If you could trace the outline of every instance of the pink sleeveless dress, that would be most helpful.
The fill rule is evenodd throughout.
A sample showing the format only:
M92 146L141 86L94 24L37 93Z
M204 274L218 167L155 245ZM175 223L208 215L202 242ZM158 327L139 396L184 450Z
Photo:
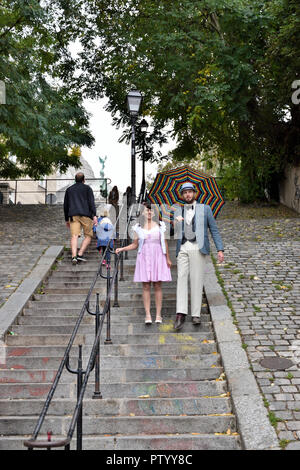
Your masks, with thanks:
M159 227L157 226L148 231L144 229L144 241L141 252L137 254L136 264L134 276L134 282L147 282L170 281L172 280L170 268L168 267L166 257L162 250L160 239L160 234Z

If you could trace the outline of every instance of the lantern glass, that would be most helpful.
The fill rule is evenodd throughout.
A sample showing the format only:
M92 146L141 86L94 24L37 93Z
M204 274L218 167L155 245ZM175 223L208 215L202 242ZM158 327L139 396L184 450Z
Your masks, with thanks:
M132 90L128 93L127 98L127 106L129 111L132 116L137 116L139 113L140 108L142 99L142 97L141 93L137 90Z
M144 119L143 119L140 124L140 128L141 132L146 133L149 125L148 124L146 120Z

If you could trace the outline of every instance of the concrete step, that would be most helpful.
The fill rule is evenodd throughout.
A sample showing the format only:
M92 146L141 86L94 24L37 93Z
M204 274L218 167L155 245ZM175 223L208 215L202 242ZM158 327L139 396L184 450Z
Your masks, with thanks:
M169 434L189 434L193 433L202 434L225 433L229 430L234 430L235 422L234 416L167 416L163 418L159 416L137 416L101 417L96 414L94 417L88 416L84 416L83 421L83 428L86 434L102 436L108 434L114 436L124 434L129 435L139 435L143 436L159 434L167 436ZM14 435L14 428L18 429L18 434L29 434L34 425L34 417L27 416L21 422L18 418L8 417L0 418L0 433L5 427L7 436ZM40 433L45 434L50 428L54 435L63 434L64 430L68 428L70 422L70 418L62 418L53 416L49 416L46 420Z
M44 295L65 295L69 296L72 294L76 295L81 294L87 296L88 292L89 294L90 285L78 283L78 286L74 286L74 284L70 287L71 286L60 287L56 285L53 288L50 286L44 289ZM127 288L121 285L118 290L119 291L119 295L122 294L134 295L142 293L142 288ZM169 288L166 287L162 289L163 293L168 295L173 294L171 295L176 295L176 286L169 286ZM94 288L91 295L95 295L98 293L102 296L106 296L106 287L103 286L99 289L98 287ZM40 298L36 300L41 300Z
M51 316L43 317L32 315L23 319L24 321L18 325L14 325L12 332L17 335L40 334L46 334L46 332L51 335L55 334L59 334L63 331L66 334L71 334L76 323L77 317L73 316L63 317ZM111 320L112 324L116 324L139 323L144 324L145 319L144 315L128 315L128 317L123 315L111 315ZM90 334L94 331L93 329L95 318L90 316L84 319L89 321L83 321L79 328L79 332L83 334ZM208 323L208 315L203 315L201 320L205 323ZM149 329L152 330L152 326L162 325L165 323L157 324L154 322L155 314L153 316L153 322ZM165 314L166 319L175 319L175 315L167 317ZM107 319L106 317L103 323L106 323ZM45 322L43 326L41 319ZM48 321L44 321L46 317ZM8 339L12 337L9 335ZM180 334L180 330L179 332L176 334ZM154 342L155 338L153 338Z
M56 283L63 282L67 282L76 283L85 282L91 284L95 277L95 272L91 271L77 272L73 273L73 272L67 273L69 272L59 272L55 271L49 279ZM134 267L130 268L123 272L123 279L125 280L120 281L120 272L119 275L119 281L120 285L125 283L129 284L142 287L140 283L134 283L133 280L134 271ZM172 281L162 283L162 287L169 285L176 284L176 280L177 272L172 270ZM97 283L103 284L106 282L103 278L97 280Z
M217 380L223 383L222 376L222 369L219 365L213 368L211 367L201 369L197 368L175 369L153 369L149 370L145 369L120 369L114 368L113 370L107 369L101 370L101 384L118 383L156 383L165 383L167 379L172 382L188 382L207 381L213 381ZM18 385L21 383L52 383L55 377L59 363L57 359L57 367L53 368L32 369L18 368L0 369L0 384L6 384ZM74 383L74 376L65 370L64 370L61 377L62 383ZM92 384L94 380L94 373L92 372L90 378ZM19 392L22 393L21 386ZM55 361L50 360L52 364ZM76 364L74 360L74 368Z
M86 299L86 295L78 293L71 294L66 293L66 294L34 294L34 301L29 302L29 306L31 306L31 303L37 302L45 304L49 302L62 303L62 302L66 303L70 301L74 302L75 301L79 303L84 303ZM142 302L143 297L142 296L142 289L138 290L140 291L134 292L119 292L119 301L121 302L124 300L129 300L132 302ZM175 303L174 294L175 293L166 291L164 294L165 301L169 300ZM96 289L95 292L92 292L92 295L96 295ZM112 299L114 298L112 294ZM154 303L154 298L152 300ZM103 300L105 300L106 296L105 297Z
M151 344L147 345L143 344L129 344L120 344L106 345L100 344L101 355L108 356L130 356L155 355L159 356L166 355L203 354L216 354L217 351L215 342L208 342L204 340L204 342L196 344L183 342L165 343L161 339L161 344ZM43 355L46 347L47 352L53 351L51 344L55 344L55 347L62 342L59 335L52 335L25 335L9 337L7 343L8 345L6 351L8 355L16 354L15 346L30 346L35 343L35 349L40 345L43 347L39 349ZM94 335L86 335L85 346L87 346L82 350L88 352L88 346L92 346L94 342ZM54 350L58 352L58 348Z
M72 273L76 273L91 272L96 274L100 266L100 261L93 261L90 259L87 260L87 262L81 262L74 266L71 262L71 257L70 260L59 265L60 272ZM124 262L124 268L128 272L130 268L134 270L136 265L136 258L126 260L126 267ZM170 270L175 272L177 266L173 264ZM102 268L102 274L104 274L107 268L104 265ZM111 272L113 269L113 260L111 263Z
M141 399L137 398L103 398L99 400L95 400L88 398L84 401L83 412L84 416L98 417L99 421L105 417L109 417L108 421L116 421L121 415L130 419L136 417L150 417L153 419L160 417L165 418L170 416L183 418L186 417L197 417L203 415L232 415L229 397L221 397L216 397L156 398ZM0 419L0 434L10 435L13 434L30 434L34 428L36 421L36 416L38 416L43 406L43 400L31 400L26 400L26 406L35 410L33 415L26 415L21 418L14 416L1 414ZM58 423L51 428L54 434L63 433L57 426L61 426L62 421L69 421L73 413L74 409L75 401L65 397L65 399L54 399L50 406L48 419ZM96 432L99 433L103 432L102 427L97 428L92 433ZM49 430L50 423L45 422L46 430ZM194 433L198 430L194 428ZM89 433L88 428L85 432Z
M70 278L67 281L65 277L63 277L59 280L54 280L50 278L47 284L44 288L45 291L49 289L53 290L58 289L67 288L71 288L75 289L80 288L89 289L93 280L87 280L85 275L82 278L74 280L74 278ZM123 289L125 291L135 291L139 292L143 289L141 283L135 283L131 280L125 281L119 281L119 290ZM162 290L168 290L171 288L175 293L176 289L176 280L168 282L161 282ZM99 283L99 280L94 286L99 287L104 290L106 287L106 281L101 279ZM153 284L151 289L154 291Z
M77 308L77 312L79 313L84 304L86 297L82 298L84 299L70 300L65 301L63 298L60 300L56 300L30 301L28 303L28 308L35 310L40 310L52 308L59 309L65 308L69 309L73 309ZM142 295L139 299L133 299L129 297L126 299L119 298L119 306L122 307L132 308L138 307L143 308ZM176 301L171 298L162 300L168 303L168 307L174 309L174 314L176 311ZM106 298L100 298L100 306L103 307L105 303ZM93 311L95 308L95 301L92 300L90 303L90 307ZM154 299L151 299L151 308L155 308L155 303ZM111 304L113 304L114 298L112 295L111 300ZM133 301L134 303L134 307L133 306Z
M187 354L183 355L169 355L161 356L155 355L130 357L106 356L101 356L100 361L100 365L102 369L126 368L147 369L153 369L157 368L170 369L174 368L183 369L188 369L198 367L206 369L216 367L220 365L220 359L218 354ZM46 347L32 346L34 347L15 348L15 351L11 351L11 355L7 355L5 367L7 369L13 368L34 369L50 369L57 368L63 356L62 346L60 355L57 347ZM71 350L70 357L73 357L72 366L76 367L77 351ZM89 358L84 356L83 360L84 368Z
M101 355L106 356L117 356L121 357L142 356L144 355L149 356L153 355L158 356L170 355L199 354L217 354L216 345L214 342L208 343L203 343L194 344L188 343L176 343L149 345L140 344L136 345L132 344L131 345L123 344L105 345L101 344L100 347ZM48 341L51 335L37 336L30 335L26 336L23 335L19 337L10 337L11 342L6 351L8 356L14 355L18 354L15 346L17 346L18 342L13 340L20 340L19 343L23 346L35 344L34 348L39 348L40 355L53 355L53 352L63 352L62 346L56 346L60 341L58 335L52 335L57 337L56 344L54 338L52 341L55 345L55 349L48 345L52 343ZM88 353L88 346L92 346L94 339L94 335L90 335L89 340L85 342L85 347L82 351ZM42 345L40 349L38 344ZM30 346L31 350L34 347Z
M109 384L101 381L101 391L103 398L137 398L141 397L154 398L179 398L209 396L219 396L226 393L225 388L225 382L208 381L174 382L170 382L166 383L158 382L113 383ZM56 371L49 371L48 375L45 371L35 371L33 370L14 373L9 373L1 378L0 397L2 400L7 399L11 400L20 398L25 399L37 399L46 398L56 374ZM71 374L65 371L55 393L55 398L68 398L75 399L76 395L76 378ZM86 391L86 398L91 397L94 391L93 377L92 376ZM10 408L12 413L25 413L24 409L14 407ZM3 406L2 409L4 414L9 414L7 407ZM21 381L11 382L20 378L26 381ZM34 414L34 408L29 414ZM3 382L8 379L7 383Z
M154 323L147 325L143 322L128 323L125 321L119 322L112 319L111 324L111 338L114 343L114 333L125 335L138 335L142 333L148 334L146 333L169 334L167 333L176 334L174 327L174 322L172 319L168 320L161 324ZM180 333L208 333L212 331L212 326L210 322L203 322L199 325L194 325L190 322L186 321L180 331ZM31 336L29 335L20 335L7 336L7 344L20 344L22 337ZM49 338L49 344L57 344L55 341L56 334L50 334L48 335L41 335L37 334L37 336L44 336L46 342L47 338ZM85 341L84 335L79 337L76 344L83 344ZM101 336L104 340L106 333L106 324L103 325ZM63 344L67 344L69 338L69 334L58 336L63 336L64 342ZM94 334L93 326L91 323L90 328L90 334ZM38 341L43 341L45 340L39 337ZM11 332L14 332L13 327Z
M13 355L13 353L17 354L17 349L13 349L13 347L17 346L29 346L31 347L26 349L35 348L39 346L44 346L52 349L52 345L58 348L65 349L69 342L70 338L70 334L47 334L43 334L29 335L24 334L18 335L8 336L6 342L6 353L8 356ZM86 340L84 334L77 334L74 341L73 345L85 344Z
M41 312L34 311L34 315L30 315L30 311L26 311L25 316L19 317L18 324L13 326L12 331L17 334L25 334L38 332L37 328L41 328L41 332L45 332L45 327L47 327L47 332L52 333L61 332L61 328L64 327L64 332L68 333L72 331L78 318L78 310L69 311L65 309L62 313L60 310L52 309L48 309ZM144 323L145 317L144 311L137 313L134 312L128 313L128 308L122 315L116 309L111 309L111 322L116 323ZM96 317L86 314L82 321L83 329L81 330L85 332L84 327L87 331L91 331L91 325L94 325ZM173 309L164 309L162 326L166 320L175 320L175 315ZM209 315L201 314L201 320L205 323L210 321ZM151 312L153 324L154 326L155 316L155 312ZM107 318L103 321L106 322Z
M44 307L43 304L34 302L32 308L25 308L23 312L23 316L20 316L18 320L19 324L24 323L24 316L26 317L34 315L53 316L78 316L82 308L83 304L74 308L70 308L69 303L65 304L61 304L55 307L51 304L50 307ZM112 298L111 317L124 316L128 319L130 315L140 315L144 320L145 312L143 305L137 306L127 306L113 307L114 302ZM175 321L176 311L175 304L171 305L169 303L162 306L162 315L171 316ZM95 302L90 302L90 310L95 312ZM153 302L151 308L151 314L155 316L155 304ZM201 315L207 313L207 308L202 306ZM101 309L103 306L104 302L101 302ZM85 318L91 318L88 314Z
M141 435L133 436L107 436L103 437L84 435L83 442L83 450L106 450L119 451L123 450L128 451L140 450L163 451L169 450L178 451L179 449L183 451L204 450L240 450L239 436L226 434L220 435L191 433L176 435L171 435L169 432L168 435L158 434L145 436ZM23 444L24 438L17 436L9 436L7 437L2 437L0 441L0 450L24 450L25 448ZM71 450L76 450L76 441L74 438L71 444ZM182 462L189 464L194 459L184 460L188 458L184 456ZM66 435L55 437L61 441ZM154 454L153 458L158 458Z

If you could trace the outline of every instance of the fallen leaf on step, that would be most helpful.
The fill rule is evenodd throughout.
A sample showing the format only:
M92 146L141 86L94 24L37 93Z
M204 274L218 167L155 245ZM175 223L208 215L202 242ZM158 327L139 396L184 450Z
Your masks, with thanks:
M140 395L142 396L138 396L138 398L150 398L150 395Z
M130 413L130 416L135 416L135 414L134 413Z

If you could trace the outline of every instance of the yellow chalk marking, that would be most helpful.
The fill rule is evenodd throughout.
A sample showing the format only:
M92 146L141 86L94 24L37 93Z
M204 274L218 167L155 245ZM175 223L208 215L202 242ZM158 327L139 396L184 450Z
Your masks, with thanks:
M159 338L159 344L165 344L165 335L160 335Z
M195 346L189 345L182 345L182 351L187 352L197 352L198 350L199 349Z
M185 334L173 334L172 336L177 340L183 342L191 341L194 342L196 341L196 339L189 335Z
M172 323L170 324L163 324L159 326L159 331L163 332L167 332L173 330L173 325Z

